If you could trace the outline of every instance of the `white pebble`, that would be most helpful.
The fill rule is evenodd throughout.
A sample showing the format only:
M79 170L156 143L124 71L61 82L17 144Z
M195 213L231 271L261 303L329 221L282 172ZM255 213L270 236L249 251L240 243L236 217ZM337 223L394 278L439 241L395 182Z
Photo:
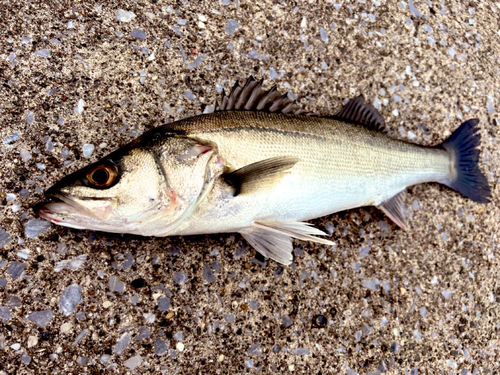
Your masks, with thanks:
M19 350L21 346L19 343L14 343L16 344L11 345L11 348L14 350Z
M75 110L78 114L82 114L84 109L85 101L82 99L81 98L78 102L76 107Z
M176 345L176 349L180 352L182 352L183 351L185 347L183 343L182 342L178 342Z
M124 22L129 22L133 20L136 16L133 12L124 10L123 9L119 9L116 15L116 19L119 21Z
M94 152L95 146L92 144L87 144L87 143L83 145L82 149L83 153L83 157L88 158L90 158L93 152Z

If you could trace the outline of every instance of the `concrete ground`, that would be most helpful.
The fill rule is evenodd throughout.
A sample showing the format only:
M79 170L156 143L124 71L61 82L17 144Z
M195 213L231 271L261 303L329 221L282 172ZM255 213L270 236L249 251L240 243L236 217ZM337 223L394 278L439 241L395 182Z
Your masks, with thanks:
M25 2L3 0L0 7L0 195L0 374L65 373L237 374L276 373L319 374L494 374L500 372L500 267L499 208L500 6L495 1L385 1L380 0L183 2L162 0ZM467 118L481 119L481 166L492 189L492 203L479 205L439 185L427 184L411 188L407 197L409 231L403 232L375 208L358 209L315 220L315 225L330 232L335 248L296 241L294 265L287 267L257 257L238 234L152 239L72 230L35 220L31 206L42 198L42 191L68 173L98 159L156 125L198 114L215 101L223 87L229 90L236 79L244 80L251 74L296 94L308 111L331 115L346 98L362 94L381 111L393 137L431 146L442 141Z

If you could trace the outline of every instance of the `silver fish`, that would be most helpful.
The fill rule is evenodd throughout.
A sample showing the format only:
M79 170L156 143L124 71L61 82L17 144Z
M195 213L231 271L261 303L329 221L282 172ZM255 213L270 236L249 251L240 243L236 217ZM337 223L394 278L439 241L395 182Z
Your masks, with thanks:
M45 193L53 200L36 208L38 215L52 222L66 227L149 236L164 236L238 232L260 253L284 264L292 263L292 238L332 244L329 240L317 236L326 234L307 223L310 219L361 206L378 206L400 227L405 228L402 194L408 186L428 182L439 182L478 202L489 202L490 189L478 166L480 138L477 119L467 120L443 143L434 147L424 147L391 138L382 130L385 126L381 115L360 96L350 101L332 117L319 117L307 113L285 95L279 95L275 88L264 90L260 81L250 77L244 85L236 84L229 95L223 95L222 102L214 113L192 117L156 128L99 161L63 178Z

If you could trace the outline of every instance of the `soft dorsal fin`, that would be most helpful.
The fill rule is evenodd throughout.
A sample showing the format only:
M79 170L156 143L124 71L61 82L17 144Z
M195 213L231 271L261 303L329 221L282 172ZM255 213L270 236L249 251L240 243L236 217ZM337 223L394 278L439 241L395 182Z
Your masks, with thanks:
M246 110L244 111L262 111L272 113L277 113L301 115L311 115L307 111L302 108L293 100L288 97L288 93L280 94L275 85L269 90L262 89L263 79L257 81L251 75L243 86L237 80L228 96L223 90L221 102L216 104L215 111Z
M292 168L299 160L298 158L289 156L282 156L262 160L248 165L230 173L224 174L222 177L231 185L235 188L234 196L235 196L268 187L273 185L283 177L283 172L284 172Z
M384 131L386 130L384 120L378 111L370 104L364 101L365 100L362 94L357 97L349 100L349 102L344 106L332 117L338 119L356 123L366 126L375 130Z

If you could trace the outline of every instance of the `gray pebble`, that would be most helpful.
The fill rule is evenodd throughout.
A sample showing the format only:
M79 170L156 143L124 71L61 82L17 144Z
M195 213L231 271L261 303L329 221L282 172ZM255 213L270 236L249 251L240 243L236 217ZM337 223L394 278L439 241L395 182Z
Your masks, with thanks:
M0 278L0 286L1 288L5 288L6 287L8 282L6 278Z
M160 338L156 338L154 342L155 354L160 356L166 353L169 347L169 343Z
M77 336L72 344L72 346L76 346L86 335L88 333L88 329L85 329Z
M28 364L30 363L32 358L27 354L25 352L21 357L21 362L24 364Z
M229 35L234 35L235 32L237 28L238 28L241 26L238 22L233 19L230 19L227 23L225 27L225 32Z
M181 271L180 272L176 272L173 277L174 282L180 285L182 285L187 281L187 277L185 273Z
M87 143L82 146L82 151L83 157L88 158L90 158L93 153L95 149L95 147L93 144L89 144Z
M202 55L198 55L195 60L187 65L188 70L189 69L193 69L196 68L202 63L205 58L206 60L206 56Z
M50 55L50 50L46 49L42 49L37 51L34 53L38 56L43 57L49 57Z
M10 295L7 300L6 306L11 309L14 308L18 308L22 303L21 299L17 296L13 295Z
M27 267L27 264L21 262L15 261L13 261L7 270L7 272L14 280L18 278L23 272Z
M131 341L131 337L129 333L127 332L122 335L116 344L113 349L113 353L119 355L121 355L126 348L127 348Z
M293 323L293 320L287 315L283 315L282 318L282 323L285 328L286 328L290 327Z
M0 307L0 318L3 324L9 321L11 317L11 315L10 311L7 307L1 306Z
M176 341L181 342L183 341L183 331L177 331L179 332L175 333L173 337Z
M62 294L59 301L59 308L61 309L65 316L68 316L75 312L76 308L80 303L82 299L81 288L78 284L72 284L65 289Z
M293 354L300 355L310 355L310 352L308 347L303 347L305 348L297 348L293 350Z
M124 293L126 289L125 285L118 276L113 275L112 277L111 275L109 282L109 286L110 290L116 292L120 293Z
M216 280L211 268L210 267L208 264L204 264L202 275L204 280L208 282L208 283L212 283Z
M82 366L86 366L88 364L89 360L89 358L84 356L79 356L76 361L78 365Z
M134 341L139 341L143 339L149 338L151 335L151 331L146 327L139 327L139 335L138 335L134 337Z
M235 321L235 315L233 314L224 314L224 316L223 316L225 321L229 323L231 323Z
M142 362L142 358L140 355L136 355L136 356L130 358L125 362L125 366L132 370L133 370L140 366Z
M374 291L378 291L380 286L379 280L376 278L372 279L366 279L362 281L362 285L363 287Z
M158 300L158 309L161 311L165 311L169 309L170 305L170 299L167 297L163 297Z
M43 328L51 321L53 317L53 313L52 310L48 309L46 310L34 312L32 313L27 316L26 320L30 321L34 323L40 327Z
M131 36L135 38L142 39L146 39L146 35L144 31L139 29L135 29L130 33L130 37Z
M36 237L45 231L50 228L51 224L48 221L40 219L31 219L26 223L25 228L25 235L29 238L34 238Z

